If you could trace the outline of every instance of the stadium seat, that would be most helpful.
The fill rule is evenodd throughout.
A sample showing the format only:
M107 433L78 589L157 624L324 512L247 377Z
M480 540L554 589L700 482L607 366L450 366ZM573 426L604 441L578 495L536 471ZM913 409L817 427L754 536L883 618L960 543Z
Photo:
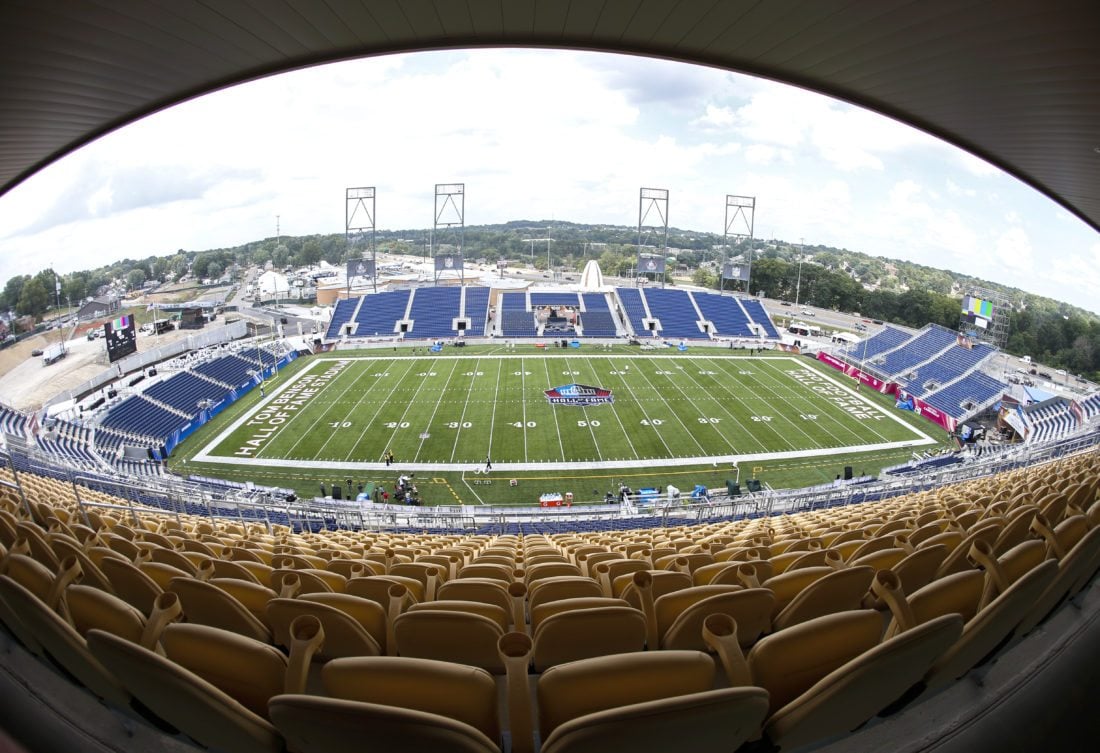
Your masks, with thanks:
M303 598L299 599L275 598L268 602L266 610L267 623L271 625L273 642L277 645L289 648L292 641L291 626L298 617L308 615L316 618L323 627L324 641L314 658L322 662L330 659L353 656L378 656L384 652L384 645L380 645L371 631L372 626L377 632L381 621L381 636L385 636L385 616L380 606L368 600L362 600L343 594L318 594L323 597L336 597L343 608L328 603ZM352 615L360 611L369 613L363 621Z
M184 732L200 744L233 753L269 752L280 753L285 750L283 738L262 714L258 714L227 692L173 660L103 631L91 630L88 639L89 650L143 705L162 720ZM259 682L259 678L248 660L248 652L256 647L282 657L274 648L256 644L236 648L238 652L228 657L223 669ZM263 654L262 661L270 665L280 661L273 656ZM248 694L254 699L257 691Z
M593 657L644 650L646 645L646 619L639 609L623 606L603 606L593 608L562 611L544 618L533 632L532 662L536 672L542 672L555 665Z
M1077 589L1082 588L1087 580L1091 579L1100 565L1100 527L1094 527L1063 557L1058 562L1058 573L1036 601L1016 630L1016 635L1026 635L1045 619L1067 598L1074 595Z
M510 614L512 607L512 599L507 590L507 585L499 581L491 579L469 578L460 578L442 583L437 594L439 600L450 600L473 601L493 605L501 608Z
M738 639L744 649L752 646L760 636L770 628L775 595L768 589L745 589L735 586L709 586L691 588L665 595L656 601L655 610L661 650L707 650L702 631L703 622L712 614L725 614L736 620ZM714 588L714 591L696 590L701 588Z
M585 597L602 597L604 593L598 582L590 578L579 576L564 575L550 577L530 583L528 589L528 605L532 612L543 603L563 599L571 599Z
M394 618L393 628L397 652L400 656L458 663L482 668L495 674L503 674L504 668L497 651L497 641L505 633L499 622L479 614L462 611L425 609L405 612Z
M804 588L773 618L772 629L778 631L820 616L836 612L856 610L860 607L870 587L875 571L872 567L853 566L848 568L834 571L814 580Z
M168 589L179 597L183 613L188 622L230 631L263 643L270 643L272 638L270 629L256 614L230 592L213 581L207 582L188 577L172 578ZM225 585L240 588L255 585L245 581L238 581ZM254 587L270 594L269 598L275 598L276 594L262 587Z
M60 615L33 593L8 575L0 575L0 597L11 614L17 615L18 621L50 657L60 666L94 694L119 708L128 708L130 695L108 669L104 667L90 651L85 639Z
M758 731L767 707L767 694L759 688L729 688L713 691L714 664L705 654L693 651L664 651L660 652L598 657L555 666L542 674L537 684L540 734L544 753L568 753L620 749L650 753L680 749L688 739L693 751L704 753L734 750Z

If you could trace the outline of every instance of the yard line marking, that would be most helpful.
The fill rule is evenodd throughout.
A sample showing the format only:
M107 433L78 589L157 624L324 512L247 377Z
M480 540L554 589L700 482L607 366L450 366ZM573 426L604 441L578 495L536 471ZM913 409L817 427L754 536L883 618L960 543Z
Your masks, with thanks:
M620 381L630 395L639 407L648 422L651 418L644 407L643 400L639 398L627 382L624 376L620 375ZM650 421L648 428L652 429L658 439L665 448L666 452L669 456L675 455L665 440L663 435L657 426ZM674 413L666 402L664 406ZM638 457L638 453L635 450L635 456Z
M385 399L378 401L378 404L374 412L357 439L352 445L345 457L346 460L350 460L356 449L369 430L371 429L380 412L384 409L392 398L398 387L402 385L405 379L416 364L411 361L407 370L399 379L395 380L394 385L388 394ZM379 378L379 383L381 382L381 378Z
M446 385L439 393L431 415L428 420L427 425L427 429L431 429L440 404L444 395L449 393L450 382L454 375L457 368L458 362L456 358L452 363L452 370L448 376ZM417 462L420 453L427 439L422 437L413 458L413 462ZM420 434L430 433L430 431L425 431ZM425 383L429 377L425 377L424 379Z
M494 398L492 402L492 408L489 431L489 457L491 457L492 447L492 441L494 436L495 418L497 402ZM504 366L498 362L497 367L496 383L494 388L493 397L496 398L499 394L500 376Z
M684 429L687 434L699 449L701 453L706 454L706 449L700 443L692 431L688 428L675 410L665 400L665 405L669 410L671 414ZM656 389L652 382L642 369L638 369L639 372L656 395L661 395ZM683 396L689 400L682 390L679 390Z
M622 435L626 440L630 447L631 452L636 459L638 457L638 453L633 443L630 438L629 433L626 429L616 409L613 400L610 404L610 406L622 431ZM593 369L586 356L585 361L585 368L591 370ZM593 370L593 376L595 382L595 375Z
M726 414L744 435L747 439L752 441L763 451L767 450L768 446L758 438L752 430L740 421L734 413L730 411L724 402L714 398L713 391L707 388L685 369L683 374L694 383L699 389L710 397L711 401ZM743 396L737 395L716 379L716 389L726 393L732 401L743 400ZM760 422L770 429L783 444L790 445L780 433L764 422ZM715 427L719 434L727 443L732 445L722 432ZM709 362L712 359L705 359Z
M412 398L407 401L401 416L396 422L398 426L392 432L390 438L385 444L391 447L399 431L401 431L400 425L405 419L411 406L417 402L415 398L419 394L423 387L428 381L429 377L424 377L413 393ZM434 370L435 366L439 359L432 359L431 366L427 367L428 371Z
M299 437L289 449L283 453L284 458L292 455L300 443L312 434L317 425L326 418L331 411L338 405L339 399L349 392L367 373L365 368L360 374L353 379L351 384L344 388L335 399L331 402ZM314 457L318 456L331 439L335 436L336 432L332 431L321 447L314 453ZM319 392L316 397L323 395L331 385L331 382Z
M819 400L819 396L808 387L797 382L789 373L770 364L765 366L773 371L781 371L787 379L799 384L802 390L798 391L791 389L791 394L795 400L811 400L810 394L815 403L819 402L827 406L827 410L841 415L848 421L852 421L851 416L841 408L835 405L829 400ZM857 421L858 425L868 433L873 434L883 441L887 441L887 437L876 430L873 424ZM857 438L861 438L865 435L863 431L858 432L853 429L848 429L846 422L836 421L846 432ZM871 406L876 412L884 414L887 412L861 398L860 401ZM839 444L843 444L840 438L830 431L826 430ZM793 404L793 400L788 400L788 404ZM797 364L801 368L806 368L801 364Z
M604 454L599 449L599 440L596 439L596 433L592 426L592 420L588 416L588 406L581 406L581 413L584 418L584 423L588 429L588 434L592 435L592 445L595 449L599 459L604 459ZM565 368L569 368L572 373L573 368L569 364L569 358L565 358Z
M754 392L754 399L761 400L773 400L785 402L792 410L797 410L783 394L775 389L768 383L756 379L750 380L742 380L739 374L734 374L722 365L715 365L737 385L751 388ZM812 447L821 448L826 446L813 437L800 426L791 420L785 415L781 415L786 426L793 428L797 432L803 435ZM749 361L755 365L768 360L776 360L766 358L758 360L750 357ZM825 427L821 427L823 431L837 440L837 444L842 444L837 437ZM762 391L770 393L771 399L761 394ZM786 441L787 446L791 446L792 442ZM772 428L778 434L778 428Z
M523 430L524 452L524 463L529 461L527 449L527 431L526 408L525 365L521 357L519 370L521 381L521 401Z
M470 383L468 386L463 407L458 424L459 424L454 440L450 459L452 463L459 444L459 439L463 430L463 425L465 417L470 401L470 396L472 389L480 363L480 357L475 363L475 365L471 372ZM490 452L489 457L491 457L491 430L490 433Z
M565 460L566 456L563 442L561 434L557 411L551 406L551 412L554 417L555 427L562 459ZM543 359L546 376L548 385L552 384L553 380L549 372L548 359Z

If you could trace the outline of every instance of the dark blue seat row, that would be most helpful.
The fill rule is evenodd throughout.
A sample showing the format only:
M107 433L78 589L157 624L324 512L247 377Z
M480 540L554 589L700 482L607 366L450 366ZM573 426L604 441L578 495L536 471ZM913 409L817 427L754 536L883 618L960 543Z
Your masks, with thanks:
M697 339L707 337L698 326L699 318L688 291L668 288L651 288L640 291L647 302L652 316L660 322L660 334L667 338L684 338Z
M742 307L737 298L733 296L699 292L693 292L692 296L702 312L704 319L711 321L714 325L716 334L734 337L754 337L753 333L749 326L750 318Z
M462 292L460 287L446 286L448 287L421 287L412 291L412 305L409 317L413 322L406 337L425 339L453 338L457 333L453 326L454 320L458 317Z
M200 401L208 400L216 402L225 397L228 392L226 388L185 371L176 374L146 390L145 395L195 417L200 411L198 405Z

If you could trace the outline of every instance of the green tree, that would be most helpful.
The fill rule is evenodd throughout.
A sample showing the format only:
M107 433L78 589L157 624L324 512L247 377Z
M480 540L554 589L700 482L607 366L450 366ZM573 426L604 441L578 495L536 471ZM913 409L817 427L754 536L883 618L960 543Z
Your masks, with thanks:
M133 269L128 273L126 278L128 286L131 290L140 289L146 280L146 273L144 269L138 267Z
M39 315L46 311L50 302L50 293L38 277L29 279L22 287L19 299L16 305L16 312L22 315Z
M12 309L16 308L21 296L24 285L31 279L26 275L16 275L8 280L0 297L5 309Z

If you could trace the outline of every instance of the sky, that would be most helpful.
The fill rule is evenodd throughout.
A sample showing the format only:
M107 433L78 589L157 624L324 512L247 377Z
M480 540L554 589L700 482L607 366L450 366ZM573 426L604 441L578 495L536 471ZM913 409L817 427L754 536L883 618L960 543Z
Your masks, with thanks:
M540 219L633 226L638 222L639 187L668 189L670 226L722 233L726 194L756 196L755 236L839 247L966 273L1095 310L1100 280L1100 236L1086 224L1026 185L965 152L888 118L794 87L721 70L638 57L589 52L534 50L469 50L392 55L319 66L232 87L167 109L98 139L0 196L0 282L50 266L63 273L124 259L236 245L275 235L277 215L282 234L342 233L346 187L376 186L378 230L431 227L435 183L465 182L467 225Z

